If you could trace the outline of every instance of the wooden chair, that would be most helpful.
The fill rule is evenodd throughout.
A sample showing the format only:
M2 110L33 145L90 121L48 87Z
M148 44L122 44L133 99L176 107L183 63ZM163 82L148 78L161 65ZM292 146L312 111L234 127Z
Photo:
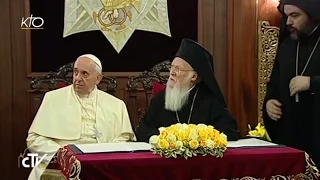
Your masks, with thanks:
M263 106L264 100L266 93L267 88L267 84L270 79L270 77L273 67L274 64L277 51L279 38L278 39L280 30L279 27L271 26L270 26L269 22L265 21L259 21L258 24L258 79L258 122L262 124L263 124Z
M127 81L127 85L129 96L129 102L132 103L133 111L132 113L131 111L131 117L132 125L136 131L136 129L143 118L152 98L152 92L154 85L154 83L160 83L164 85L165 85L169 76L169 67L172 63L169 61L164 61L160 63L155 65L151 70L142 72L142 74L136 77L132 77ZM138 96L138 91L142 91L144 97ZM139 108L139 102L141 103L142 99L145 99L144 103Z
M63 66L56 72L49 72L49 73L44 75L44 76L32 78L32 80L30 84L30 86L33 91L48 91L56 89L67 86L71 84L72 84L72 77L73 67L74 63L72 62ZM117 84L115 77L103 77L103 78L98 86L99 89L109 93L114 94L116 90Z

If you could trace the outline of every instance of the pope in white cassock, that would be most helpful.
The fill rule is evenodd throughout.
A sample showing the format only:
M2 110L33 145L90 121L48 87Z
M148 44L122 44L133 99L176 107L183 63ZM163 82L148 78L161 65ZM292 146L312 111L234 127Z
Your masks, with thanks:
M103 77L102 72L102 66L100 60L92 54L87 54L79 57L74 64L73 80L73 84L69 86L55 90L46 93L40 107L28 132L27 143L28 149L33 153L38 153L40 158L46 154L44 160L37 166L33 169L29 176L29 180L39 180L46 167L49 163L60 147L70 144L99 143L118 142L136 141L135 135L132 129L125 103L121 100L98 89L97 86Z

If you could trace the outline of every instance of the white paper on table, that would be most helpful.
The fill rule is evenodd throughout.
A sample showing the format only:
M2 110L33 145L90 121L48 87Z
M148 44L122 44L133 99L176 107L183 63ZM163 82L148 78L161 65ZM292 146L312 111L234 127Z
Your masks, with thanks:
M150 144L149 143L139 142L127 142L125 143L107 143L87 144L75 144L76 147L84 153L92 153L111 152L123 152L142 151L148 151L152 148Z
M261 140L254 138L249 138L247 139L241 139L237 141L228 141L227 148L231 148L244 147L256 147L273 146L278 146L278 144L276 144L269 142Z

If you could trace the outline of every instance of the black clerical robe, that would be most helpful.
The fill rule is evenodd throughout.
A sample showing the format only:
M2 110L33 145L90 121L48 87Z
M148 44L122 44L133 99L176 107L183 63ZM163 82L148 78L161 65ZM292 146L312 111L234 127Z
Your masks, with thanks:
M196 96L193 108L191 115L190 124L197 124L202 123L208 125L212 125L218 130L223 133L227 135L227 140L238 140L239 134L237 122L228 111L225 106L220 103L219 102L211 91L202 83L194 87L191 91L189 95L189 99L187 103L181 110L177 112L179 117L180 123L187 123L189 118L192 102L198 88L199 88L198 92ZM148 142L150 137L153 135L159 135L158 128L163 127L167 127L174 124L179 123L176 116L176 112L173 112L165 109L165 89L153 97L147 112L143 120L140 124L138 128L136 133L138 141Z
M267 92L264 104L264 122L267 130L273 142L293 147L307 152L315 162L318 167L320 167L320 95L320 43L317 47L303 75L311 77L310 88L309 90L299 93L299 102L295 102L295 96L290 96L290 90L289 88L290 80L296 76L296 64L297 42L298 41L292 40L288 35L283 41L279 47L273 70L267 86ZM301 40L300 45L298 72L299 76L303 70L314 47L320 35L320 27L309 37ZM282 105L282 113L281 118L277 121L272 120L268 115L266 111L266 102L271 99L277 99Z

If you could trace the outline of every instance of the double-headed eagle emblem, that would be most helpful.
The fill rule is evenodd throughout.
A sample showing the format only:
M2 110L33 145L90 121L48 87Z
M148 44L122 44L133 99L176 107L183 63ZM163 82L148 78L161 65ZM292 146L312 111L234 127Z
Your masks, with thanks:
M101 0L102 3L104 7L97 13L95 11L93 14L94 22L97 23L97 19L102 26L101 28L104 32L110 30L109 27L114 25L119 26L115 29L117 30L121 30L126 28L126 27L125 23L127 19L130 21L132 20L132 13L125 8L132 6L138 11L139 7L139 0Z
M65 8L64 31L63 36L65 37L77 33L98 30L102 32L118 53L119 53L135 30L140 30L159 33L171 37L168 13L167 0L65 0Z

